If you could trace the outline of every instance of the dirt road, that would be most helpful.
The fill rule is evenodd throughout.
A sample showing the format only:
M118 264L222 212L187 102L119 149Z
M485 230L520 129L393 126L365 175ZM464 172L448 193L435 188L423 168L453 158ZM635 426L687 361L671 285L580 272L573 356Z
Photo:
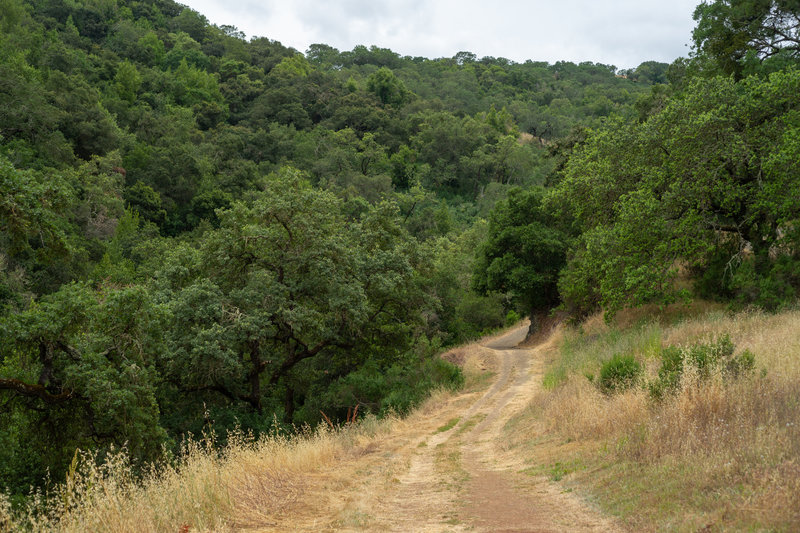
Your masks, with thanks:
M387 431L352 446L346 455L303 481L300 498L266 531L479 532L612 532L620 530L616 524L577 496L543 475L541 465L533 464L520 447L509 446L509 420L526 408L541 386L546 354L551 347L547 342L531 348L516 348L527 332L526 324L507 333L461 349L460 355L478 368L469 374L474 377L463 393L435 395L420 409L408 417L394 422Z
M431 416L433 424L417 427L418 438L409 438L405 445L396 450L393 460L400 463L384 492L364 499L365 513L370 518L354 530L393 531L502 531L511 532L616 531L616 525L571 493L562 492L560 486L542 477L522 473L528 466L505 445L507 437L503 430L507 421L527 405L540 386L543 368L542 346L529 349L515 349L525 336L528 327L524 326L482 344L496 370L491 386L484 392L461 395ZM433 425L444 423L432 431Z

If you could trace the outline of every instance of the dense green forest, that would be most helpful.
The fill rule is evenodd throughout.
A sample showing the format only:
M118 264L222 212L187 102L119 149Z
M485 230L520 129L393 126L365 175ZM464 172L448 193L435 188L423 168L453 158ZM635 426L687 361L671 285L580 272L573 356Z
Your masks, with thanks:
M667 303L694 295L772 309L793 303L800 280L798 241L800 130L798 7L783 2L717 1L698 6L693 57L668 65L649 61L627 72L597 63L516 62L461 52L450 58L405 57L385 48L360 46L345 52L317 43L303 54L267 38L246 39L234 26L212 26L202 15L171 0L0 0L0 488L19 493L63 476L77 448L105 452L125 445L135 461L157 460L186 437L240 428L254 433L345 418L351 408L378 414L409 409L434 386L459 387L460 370L435 356L446 348L518 319L560 306L576 317L651 302Z

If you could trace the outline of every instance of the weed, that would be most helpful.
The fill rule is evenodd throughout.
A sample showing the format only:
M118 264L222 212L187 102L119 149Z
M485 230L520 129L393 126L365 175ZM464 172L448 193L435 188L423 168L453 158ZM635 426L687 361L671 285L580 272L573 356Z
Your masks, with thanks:
M454 427L459 422L460 418L457 417L450 420L444 425L440 427L436 430L436 433L441 433L447 431L448 431Z
M549 473L549 479L552 481L560 481L564 476L568 474L567 470L562 463L556 461L551 467Z
M602 392L609 394L621 391L632 387L637 384L642 373L642 366L633 355L625 355L615 354L609 361L605 362L601 368L598 382L598 386Z

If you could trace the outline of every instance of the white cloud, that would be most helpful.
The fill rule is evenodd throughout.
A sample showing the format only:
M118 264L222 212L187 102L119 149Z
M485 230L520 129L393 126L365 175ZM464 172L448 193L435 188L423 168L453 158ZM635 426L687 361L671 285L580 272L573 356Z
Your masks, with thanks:
M390 2L375 0L332 0L325 2L310 0L264 0L260 1L184 0L189 6L207 16L212 23L234 25L250 36L265 36L304 52L311 43L324 43L347 51L360 44L390 48L402 55L449 58L462 49L479 55L501 56L518 61L592 61L630 68L646 60L670 61L687 53L693 26L691 15L699 0L678 0L671 2L647 0L562 0L557 3L550 0L499 0L491 3L479 0L395 0Z

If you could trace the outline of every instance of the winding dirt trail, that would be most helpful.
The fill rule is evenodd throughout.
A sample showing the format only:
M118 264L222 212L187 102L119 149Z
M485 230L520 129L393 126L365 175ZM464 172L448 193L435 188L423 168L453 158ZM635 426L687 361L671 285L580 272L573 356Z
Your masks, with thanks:
M536 472L542 472L520 449L509 446L509 430L505 426L514 415L525 409L540 389L549 342L530 348L516 348L527 332L527 323L516 329L464 349L473 362L478 361L484 377L460 393L435 396L423 407L405 419L395 421L388 432L360 445L354 445L348 455L306 480L302 498L269 531L473 532L612 532L621 530L617 524L576 495Z
M405 465L392 480L391 489L380 498L372 499L370 523L361 530L419 532L456 531L554 532L606 532L619 530L617 525L571 493L563 493L558 486L543 478L520 473L527 465L506 448L503 428L507 421L527 405L540 386L543 369L542 346L529 349L515 348L525 337L527 327L523 326L483 344L495 356L497 372L492 385L480 395L463 395L436 417L440 421L455 415L459 421L449 429L442 425L432 433L429 428L419 428L419 436L396 451L398 457L405 457Z

